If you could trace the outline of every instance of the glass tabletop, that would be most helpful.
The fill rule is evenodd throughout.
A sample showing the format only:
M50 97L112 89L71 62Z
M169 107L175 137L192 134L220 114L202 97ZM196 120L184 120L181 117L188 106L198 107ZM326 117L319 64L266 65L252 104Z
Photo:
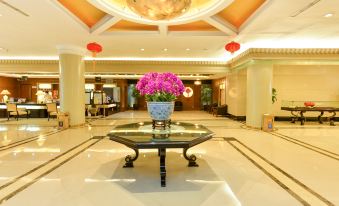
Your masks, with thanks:
M203 125L187 123L179 122L172 122L170 128L162 129L153 129L152 122L138 122L140 123L135 123L120 125L117 126L108 133L111 140L115 140L118 138L122 138L130 142L139 143L175 142L188 142L196 140L202 138L212 138L213 133Z

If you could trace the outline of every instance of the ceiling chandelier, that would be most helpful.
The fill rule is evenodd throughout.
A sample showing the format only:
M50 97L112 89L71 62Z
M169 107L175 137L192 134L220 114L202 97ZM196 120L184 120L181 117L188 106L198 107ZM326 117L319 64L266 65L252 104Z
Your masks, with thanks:
M154 20L167 20L172 19L181 15L188 11L188 10L191 5L191 0L126 0L128 7L135 13L147 19Z

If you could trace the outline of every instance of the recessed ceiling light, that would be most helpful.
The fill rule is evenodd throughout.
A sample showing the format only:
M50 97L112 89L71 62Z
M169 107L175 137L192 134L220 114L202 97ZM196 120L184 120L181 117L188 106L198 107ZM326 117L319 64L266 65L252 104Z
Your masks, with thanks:
M0 17L4 15L0 14Z
M146 49L142 48L139 50L143 51Z
M186 48L186 51L190 51L190 48Z
M324 15L325 18L329 18L333 16L333 13L328 13Z
M166 48L164 48L163 51L168 51L168 49Z

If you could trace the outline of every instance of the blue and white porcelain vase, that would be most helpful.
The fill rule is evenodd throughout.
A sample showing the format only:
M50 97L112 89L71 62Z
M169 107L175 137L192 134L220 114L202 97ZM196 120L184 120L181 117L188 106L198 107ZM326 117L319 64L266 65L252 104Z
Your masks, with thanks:
M152 119L155 120L169 120L172 113L173 113L174 109L174 102L147 102L147 106L148 112Z

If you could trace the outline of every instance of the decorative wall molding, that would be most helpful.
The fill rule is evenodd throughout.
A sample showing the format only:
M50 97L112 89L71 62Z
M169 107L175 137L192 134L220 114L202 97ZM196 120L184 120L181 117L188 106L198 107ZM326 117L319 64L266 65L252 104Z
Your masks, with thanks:
M188 65L207 66L227 66L227 62L225 61L168 61L164 60L158 61L152 60L154 61L134 60L98 60L97 59L96 64L101 65L99 64L108 65ZM91 64L92 62L92 60L85 60L86 64Z
M150 61L142 60L96 60L96 64L99 65L187 65L208 66L227 66L227 62L225 61L168 61L164 60L158 61L154 60ZM0 65L3 64L15 64L15 65L19 64L23 65L24 64L32 65L33 64L58 64L60 60L33 60L7 59L0 59ZM87 64L92 64L92 60L85 60L86 65Z
M0 59L0 66L1 64L8 65L26 65L41 65L46 64L44 65L58 64L59 62L59 60L31 60L13 59Z
M229 68L233 69L256 62L256 60L264 61L263 60L269 61L274 60L271 62L278 64L286 64L290 61L298 61L299 64L302 61L314 64L318 62L321 64L329 63L339 65L339 48L318 48L304 49L282 48L250 48L229 61L181 61L159 60L128 60L130 59L122 60L96 60L96 64L98 65L129 65L134 66L145 65L143 66L152 65L167 65L178 66L182 65L197 66L223 67L227 70ZM0 59L0 67L11 65L13 66L36 65L38 66L47 65L57 66L59 62L57 59L53 60L38 60L16 59ZM85 60L86 65L92 64L92 60Z
M228 62L228 66L230 66L230 68L234 68L249 62L252 60L328 60L335 61L339 63L339 48L302 48L298 49L294 48L250 48Z

